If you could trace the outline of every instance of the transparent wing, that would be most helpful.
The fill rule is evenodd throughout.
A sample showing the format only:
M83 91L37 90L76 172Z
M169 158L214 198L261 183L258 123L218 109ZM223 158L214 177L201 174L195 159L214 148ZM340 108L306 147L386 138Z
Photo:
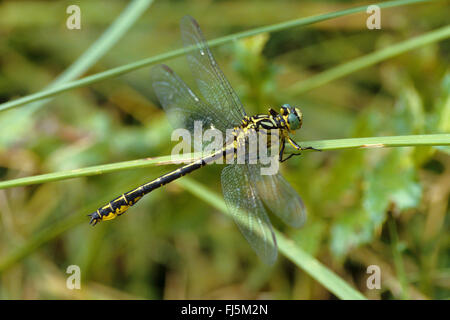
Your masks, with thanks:
M272 175L261 175L260 172L261 165L252 165L249 169L251 180L263 202L269 209L286 223L294 227L300 227L306 222L306 209L302 200L296 191L292 187L283 177L280 173Z
M250 180L248 165L228 165L222 172L221 181L225 201L229 210L242 233L260 258L266 263L271 265L276 261L277 255L277 250L276 241L272 226L265 209L259 197Z
M177 76L174 71L165 65L157 65L151 70L152 84L153 88L167 115L170 122L174 128L185 128L189 130L193 133L194 127L194 121L202 121L203 129L209 128L212 126L224 132L229 126L229 122L223 119L222 114L217 114L215 109L209 106L199 98L195 94L186 84L186 83Z
M210 106L214 111L229 123L229 130L235 126L239 125L245 114L243 107L237 95L220 69L211 52L204 38L197 22L191 16L184 16L181 21L181 34L184 46L187 48L192 47L196 48L186 54L190 67L201 93Z

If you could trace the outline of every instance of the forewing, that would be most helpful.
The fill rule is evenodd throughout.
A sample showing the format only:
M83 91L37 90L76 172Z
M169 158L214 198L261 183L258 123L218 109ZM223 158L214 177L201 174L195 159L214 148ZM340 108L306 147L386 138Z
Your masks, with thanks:
M269 219L266 211L255 189L250 181L248 165L229 165L223 169L221 179L224 198L229 211L232 215L240 230L260 258L267 264L272 265L276 260L277 254L276 239Z
M250 172L251 180L263 202L269 209L286 223L294 227L300 227L306 222L306 209L302 200L298 194L280 173L272 175L261 175L260 166L256 165L250 168Z
M204 129L210 128L212 126L224 132L228 127L228 122L224 121L220 116L216 114L214 109L209 106L199 98L195 94L187 85L186 83L177 76L175 72L165 65L157 65L151 69L152 84L155 93L167 115L170 122L174 128L185 128L189 130L193 133L194 127L194 121L201 121Z
M191 16L184 16L181 21L181 34L184 46L188 48L194 47L194 49L189 51L186 55L192 72L201 93L210 106L214 109L216 114L220 116L228 122L228 128L231 129L239 124L245 115L243 107L237 95L220 69L211 52L204 38L197 22Z

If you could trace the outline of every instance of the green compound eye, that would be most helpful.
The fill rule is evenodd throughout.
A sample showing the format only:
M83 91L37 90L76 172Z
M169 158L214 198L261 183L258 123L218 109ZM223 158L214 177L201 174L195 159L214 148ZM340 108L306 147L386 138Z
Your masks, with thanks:
M299 119L294 113L290 113L288 116L288 120L289 124L291 130L295 130L300 128L300 123Z

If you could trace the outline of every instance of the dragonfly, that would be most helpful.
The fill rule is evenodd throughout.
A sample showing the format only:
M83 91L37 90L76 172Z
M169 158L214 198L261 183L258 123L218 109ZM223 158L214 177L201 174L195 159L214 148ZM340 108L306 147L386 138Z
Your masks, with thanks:
M124 213L144 196L150 192L230 154L236 154L238 146L249 132L276 131L279 145L278 160L282 162L306 149L318 150L311 147L302 147L289 136L302 127L303 117L300 109L286 104L281 106L279 112L271 108L268 113L248 116L237 95L220 69L207 44L196 20L189 16L184 16L180 24L183 43L190 68L202 97L202 99L166 65L158 65L151 70L152 86L171 124L176 127L181 126L194 133L195 121L201 121L204 126L214 128L224 133L229 129L233 129L231 138L227 140L222 149L198 159L119 196L90 215L90 223L94 225L101 221L111 220ZM293 227L301 227L306 219L306 208L300 196L280 173L269 175L261 175L261 163L230 163L221 172L221 184L225 202L228 210L246 239L263 262L270 265L277 260L277 249L276 238L266 208L278 216L284 222ZM284 158L284 152L287 142L298 151Z

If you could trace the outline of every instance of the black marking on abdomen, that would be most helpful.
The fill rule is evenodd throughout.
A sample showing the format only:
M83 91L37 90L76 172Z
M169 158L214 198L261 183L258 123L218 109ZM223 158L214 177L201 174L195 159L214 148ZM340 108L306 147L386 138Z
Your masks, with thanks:
M224 151L220 150L214 154L198 160L184 166L160 177L150 182L140 186L114 199L104 206L99 208L97 211L89 215L91 219L90 223L94 225L99 221L112 219L126 212L127 209L135 204L146 194L187 174L192 172L221 157Z

